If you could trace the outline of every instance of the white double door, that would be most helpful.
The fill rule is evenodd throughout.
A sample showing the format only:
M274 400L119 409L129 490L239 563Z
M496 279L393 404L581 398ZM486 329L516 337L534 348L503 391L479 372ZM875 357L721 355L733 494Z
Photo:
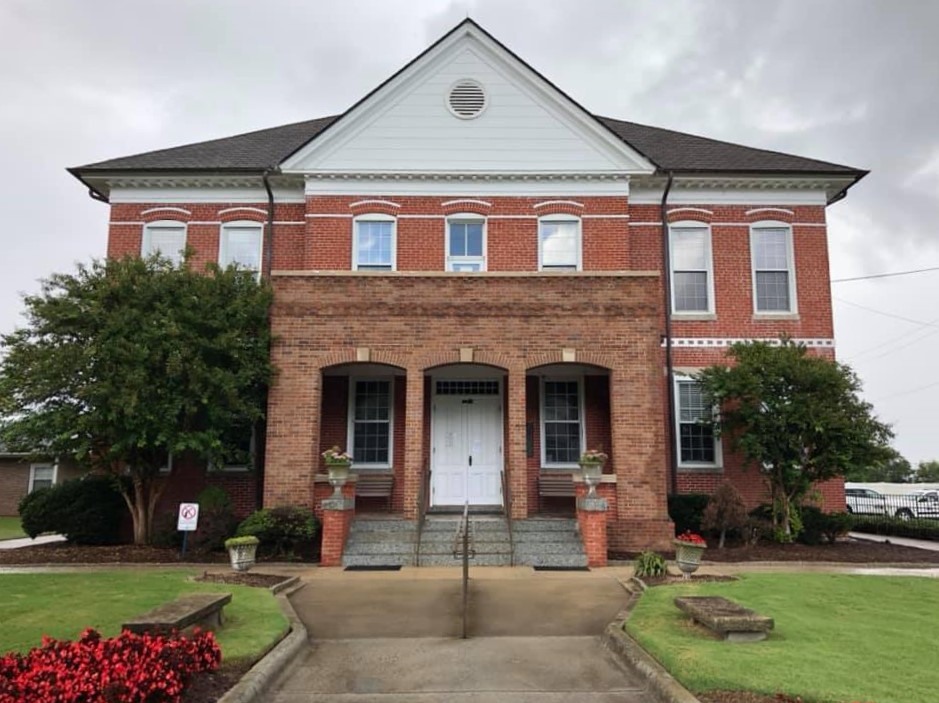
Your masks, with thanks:
M502 401L499 395L483 396L439 395L433 399L432 468L431 480L432 488L431 504L435 506L461 506L467 502L472 505L502 505L501 477L503 466L503 438Z

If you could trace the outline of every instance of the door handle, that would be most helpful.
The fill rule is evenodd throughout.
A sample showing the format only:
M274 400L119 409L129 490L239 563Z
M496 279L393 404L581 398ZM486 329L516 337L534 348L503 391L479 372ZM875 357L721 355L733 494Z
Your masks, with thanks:
M471 454L468 458L468 462L470 467L472 466L472 458Z

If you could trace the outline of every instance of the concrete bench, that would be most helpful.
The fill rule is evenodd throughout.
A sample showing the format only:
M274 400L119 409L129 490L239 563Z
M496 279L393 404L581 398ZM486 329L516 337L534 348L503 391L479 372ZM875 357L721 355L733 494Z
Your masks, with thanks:
M760 615L751 610L725 598L716 596L683 596L674 598L675 605L697 622L722 636L725 641L738 642L751 642L765 640L768 632L774 628L774 622L772 618Z
M356 473L356 482L355 487L356 497L369 498L383 498L388 500L390 511L394 479L393 473L365 472Z
M543 472L539 475L538 482L539 496L544 497L572 497L576 496L572 473L558 472Z
M193 626L214 630L222 625L222 608L231 602L232 593L195 593L182 596L176 600L157 607L123 624L122 628L139 634L146 632L164 634L174 630L180 631Z

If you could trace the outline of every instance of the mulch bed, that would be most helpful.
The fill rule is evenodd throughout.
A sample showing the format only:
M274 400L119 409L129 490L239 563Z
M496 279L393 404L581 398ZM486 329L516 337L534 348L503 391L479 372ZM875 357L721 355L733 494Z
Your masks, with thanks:
M183 694L180 703L214 703L232 688L250 668L252 664L248 662L238 662L230 665L223 663L217 671L203 673L195 676Z
M768 696L764 694L742 691L712 691L707 693L697 694L698 699L703 703L802 703L801 697L793 697L783 694L777 694L773 696Z
M810 546L798 544L762 544L751 547L728 547L720 549L710 545L702 558L705 563L747 562L765 561L838 562L854 564L905 563L939 564L939 551L935 551L891 544L848 539L832 544ZM637 555L629 553L610 553L610 559L631 560Z
M210 573L204 571L203 575L195 579L197 581L242 585L253 587L268 588L283 582L291 578L290 576L244 572Z
M686 579L682 576L674 574L670 574L666 576L648 577L641 578L643 582L650 587L688 583L722 582L739 580L736 576L718 575L693 574L690 579Z
M0 551L0 566L14 565L61 564L103 564L194 563L227 563L229 559L226 552L188 552L183 559L178 549L147 546L125 545L94 546L74 545L62 543L53 543ZM258 555L258 562L265 561L264 556Z

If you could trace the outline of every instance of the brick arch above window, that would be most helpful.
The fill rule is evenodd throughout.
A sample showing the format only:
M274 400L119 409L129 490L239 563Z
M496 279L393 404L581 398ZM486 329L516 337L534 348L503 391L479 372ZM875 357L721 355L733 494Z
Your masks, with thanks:
M585 212L585 205L581 202L570 200L547 200L532 204L532 209L535 210L540 217L561 214L573 215L579 217Z
M564 350L560 350L531 354L526 359L526 371L530 372L540 367L551 365L569 364L583 366L593 366L603 371L612 371L616 365L615 360L611 355L586 349L582 350L576 349L574 361L564 359Z
M362 359L361 348L350 347L332 352L320 359L319 368L324 369L334 366L357 363L364 363L377 364L394 367L398 370L406 370L408 366L406 355L399 353L386 351L378 349L368 349L367 361Z
M705 208L687 207L670 208L667 214L667 223L672 224L682 221L689 221L700 222L710 224L714 218L714 212Z
M140 212L140 219L145 223L151 223L163 221L174 221L182 223L187 223L193 219L191 211L182 207L168 206L154 207L145 209Z
M794 222L795 216L794 211L785 208L766 207L747 210L745 214L746 221L751 224L771 220L790 224Z
M365 199L350 203L349 208L352 215L356 216L372 214L382 214L396 217L400 212L402 206L398 203L393 201L382 199Z
M220 209L217 214L219 221L223 223L228 223L238 221L246 221L266 223L268 219L268 214L266 210L262 208L243 206Z
M470 213L479 215L485 217L491 212L493 206L491 202L475 199L457 199L442 202L440 206L445 216Z

